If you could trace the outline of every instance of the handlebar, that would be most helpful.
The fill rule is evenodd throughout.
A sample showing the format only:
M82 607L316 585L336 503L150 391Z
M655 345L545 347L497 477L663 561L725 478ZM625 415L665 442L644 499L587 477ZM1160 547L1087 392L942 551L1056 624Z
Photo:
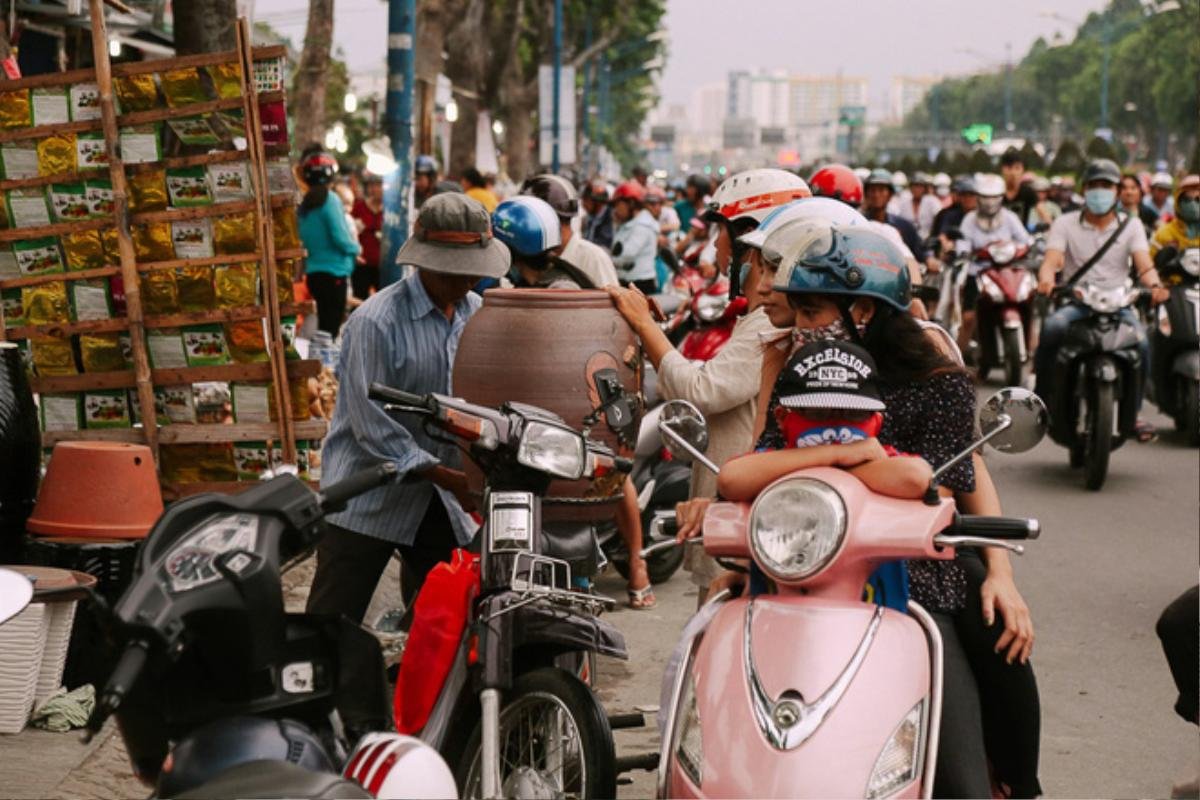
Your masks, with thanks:
M958 515L952 524L943 531L943 535L977 537L1004 540L1026 540L1037 539L1040 534L1040 522L1036 519L994 516Z
M362 470L327 488L321 495L321 509L327 513L341 510L349 500L372 489L388 484L395 480L398 471L394 463L387 462Z
M87 725L89 732L93 734L99 731L108 717L117 710L139 677L147 661L150 645L145 639L135 639L128 643L111 675Z
M402 405L426 408L430 407L430 401L427 396L414 394L387 386L377 382L372 382L369 387L368 394L368 399Z

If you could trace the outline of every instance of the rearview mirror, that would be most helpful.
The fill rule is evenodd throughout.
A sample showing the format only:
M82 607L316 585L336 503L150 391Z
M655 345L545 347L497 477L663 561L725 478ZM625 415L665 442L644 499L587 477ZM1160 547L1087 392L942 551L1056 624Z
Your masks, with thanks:
M1006 453L1020 453L1032 449L1042 440L1048 428L1048 412L1042 400L1033 392L1021 387L1006 387L993 394L984 404L979 413L979 423L982 432L987 435L1001 425L1006 417L1010 422L987 440L996 450Z
M708 448L708 430L706 421L698 409L691 403L681 400L673 400L664 404L661 408L658 424L658 428L669 451L675 456L682 459L695 459L715 473L720 469L703 455Z

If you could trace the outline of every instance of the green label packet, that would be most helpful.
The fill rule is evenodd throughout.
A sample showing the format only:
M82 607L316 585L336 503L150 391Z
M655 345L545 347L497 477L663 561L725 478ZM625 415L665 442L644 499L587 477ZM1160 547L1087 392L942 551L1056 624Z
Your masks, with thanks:
M80 83L71 85L69 92L69 98L71 119L75 121L101 119L100 94L98 83Z
M122 161L126 164L146 163L160 161L162 157L159 136L159 125L153 125L122 129L119 134Z
M44 237L42 238L13 242L13 252L21 275L27 276L64 272L64 264L57 237Z
M270 408L269 385L263 384L233 383L232 388L232 405L234 420L238 423L270 423Z
M76 184L54 184L49 187L50 204L57 222L68 222L86 220L92 216L84 183Z
M297 477L302 480L319 482L322 476L321 469L321 460L322 444L321 440L300 440L296 442L297 465ZM276 444L272 448L272 464L277 467L283 463L283 454L282 447Z
M37 177L39 173L39 167L36 147L23 144L5 144L0 147L0 163L3 167L3 177L10 180Z
M69 290L73 316L76 321L101 320L112 318L112 303L108 281L104 279L73 281L69 283Z
M157 406L161 406L161 412L160 423L165 424L196 424L197 418L193 387L189 384L178 386L156 387L154 391Z
M83 396L83 408L85 429L128 428L132 426L127 390L121 389L101 391L97 390L85 392Z
M78 133L76 137L76 149L77 163L80 170L91 170L107 168L110 162L105 141L102 134L90 133Z
M210 189L206 169L202 166L197 167L171 168L166 170L166 183L171 207L184 207L205 206L213 204L213 195Z
M146 337L147 348L151 367L157 369L185 368L189 366L184 348L182 333L176 329L157 329L148 331Z
M270 467L268 443L264 441L247 441L234 443L234 460L239 480L258 480Z
M193 146L208 146L220 144L221 140L205 117L186 117L178 119L168 119L167 124L184 145Z
M44 432L59 431L74 431L82 429L82 408L81 397L76 394L55 395L51 394L42 394L39 396L41 425Z
M86 198L90 216L95 218L106 217L111 218L115 210L114 197L111 181L107 179L89 179L85 182L86 192Z
M0 309L2 309L4 324L8 327L15 327L24 325L26 321L23 304L21 288L0 289Z
M187 363L189 367L222 365L231 362L223 328L218 324L210 324L187 327L183 329L183 341Z
M51 224L49 208L47 204L45 191L40 188L10 190L6 194L6 203L10 223L16 228L27 228L44 226Z
M35 88L32 93L32 108L33 122L35 126L66 123L70 121L67 89L61 88Z

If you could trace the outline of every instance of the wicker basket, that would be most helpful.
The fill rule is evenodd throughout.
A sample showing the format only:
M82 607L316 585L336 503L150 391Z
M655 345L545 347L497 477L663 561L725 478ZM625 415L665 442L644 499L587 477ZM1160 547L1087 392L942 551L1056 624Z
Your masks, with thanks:
M61 687L71 636L77 603L73 601L47 603L46 608L47 620L45 646L43 653L35 691L35 708L40 705Z
M25 726L34 705L45 648L50 611L45 604L37 603L30 606L0 627L0 733L19 733Z

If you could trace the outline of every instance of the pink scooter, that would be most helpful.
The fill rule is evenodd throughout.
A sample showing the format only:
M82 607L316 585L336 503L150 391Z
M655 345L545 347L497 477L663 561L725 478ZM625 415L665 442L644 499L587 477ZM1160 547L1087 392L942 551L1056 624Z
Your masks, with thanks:
M936 762L942 695L942 641L932 617L913 601L907 615L861 600L867 578L881 563L902 559L951 559L960 544L1024 550L1013 541L1038 537L1037 520L958 515L951 499L937 497L937 478L986 441L1003 452L1021 452L1034 446L1046 431L1046 410L1034 393L1010 387L991 397L979 414L983 439L937 471L925 501L894 499L875 494L850 473L834 468L813 468L792 473L764 489L753 503L716 502L709 509L703 523L703 548L715 558L751 558L778 585L778 594L728 600L727 592L709 602L709 625L686 642L665 718L656 794L663 798L931 797ZM706 427L698 411L677 401L664 407L663 438L701 460Z

